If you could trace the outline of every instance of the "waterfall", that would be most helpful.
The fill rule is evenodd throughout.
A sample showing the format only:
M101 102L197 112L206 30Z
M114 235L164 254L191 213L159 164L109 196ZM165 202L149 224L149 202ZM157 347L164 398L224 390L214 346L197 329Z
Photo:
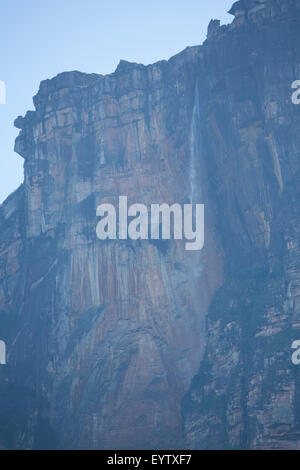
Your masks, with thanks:
M203 357L206 343L206 328L205 319L207 308L207 293L205 287L205 277L203 277L203 272L205 268L205 260L201 250L193 254L189 261L189 269L188 278L190 285L191 299L194 312L194 327L198 334L198 344L197 359L200 363ZM190 204L204 203L201 185L201 153L202 149L201 138L201 126L200 101L198 79L195 85L194 100L190 126L189 157L189 200ZM193 211L195 217L196 210L194 206Z
M191 204L193 204L198 194L197 185L197 155L198 151L199 129L200 116L199 99L198 82L197 80L195 87L194 102L192 114L190 134L190 157L189 180L190 192L189 199Z
M191 120L190 129L190 134L189 151L190 155L189 166L189 200L190 204L196 204L203 203L203 197L201 185L200 163L201 149L201 128L200 124L201 122L200 105L198 79L195 85L194 100ZM204 264L202 262L202 256L200 251L194 257L193 262L190 267L190 281L194 282L201 277L201 274L204 268ZM199 293L196 286L195 297L195 302L198 302L198 297ZM195 223L195 218L196 210L193 206L193 223Z

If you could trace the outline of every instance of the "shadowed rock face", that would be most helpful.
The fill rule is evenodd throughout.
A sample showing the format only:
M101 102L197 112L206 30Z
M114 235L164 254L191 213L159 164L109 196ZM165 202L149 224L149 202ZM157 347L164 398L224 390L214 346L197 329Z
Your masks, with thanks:
M15 121L21 131L15 149L24 159L25 182L0 208L0 330L7 347L7 365L0 368L0 435L2 448L138 449L143 448L299 448L299 370L290 363L291 344L300 334L300 311L299 196L300 166L299 152L300 110L291 102L291 83L300 77L299 25L300 1L261 2L265 7L250 11L246 17L236 17L230 26L211 26L208 40L202 46L190 48L169 60L146 66L121 61L115 73L107 76L68 72L42 83L34 101L36 110ZM205 249L198 253L185 251L183 241L101 241L96 238L96 207L105 201L117 206L119 195L128 196L128 203L206 203Z
M209 168L208 173L218 209L219 230L225 255L224 272L225 281L214 297L207 319L208 341L204 358L188 392L183 400L184 430L188 447L204 449L248 448L253 449L300 449L300 368L293 365L291 359L291 344L300 337L300 249L299 245L300 219L299 189L300 177L299 139L300 131L300 107L291 103L291 84L300 74L300 2L264 2L267 8L258 10L242 22L237 17L233 24L236 29L221 28L205 47L207 74L210 78L204 113L206 120L203 135L203 143Z

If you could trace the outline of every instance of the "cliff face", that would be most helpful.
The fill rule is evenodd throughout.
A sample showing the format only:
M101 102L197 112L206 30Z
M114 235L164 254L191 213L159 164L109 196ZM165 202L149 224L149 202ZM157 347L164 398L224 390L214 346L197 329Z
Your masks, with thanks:
M34 102L36 110L15 121L21 131L15 149L24 159L24 184L0 207L0 332L7 345L8 365L0 368L0 437L3 448L232 448L296 448L300 446L300 404L299 369L291 364L291 343L300 336L300 255L299 251L300 109L291 102L291 83L300 77L300 0L239 3L233 11L236 20L229 26L210 25L208 39L203 46L189 48L173 58L147 67L122 61L113 75L105 76L69 72L42 83ZM185 251L183 241L101 241L96 238L96 207L105 201L118 205L119 195L128 196L128 203L179 203L196 202L205 204L205 248L199 253Z
M218 249L213 206L207 216L207 229L210 233L206 253L187 252L183 241L99 241L96 236L96 208L101 203L113 203L117 208L119 196L126 195L129 203L185 203L198 196L195 187L196 157L199 151L197 114L201 103L195 99L199 57L199 47L186 51L170 61L148 67L121 62L115 74L106 77L76 73L65 73L50 81L43 82L34 100L36 111L16 120L16 124L21 130L15 149L25 158L25 182L19 193L22 209L13 195L2 207L3 230L12 230L3 240L2 254L4 288L1 292L1 311L3 326L9 316L17 317L6 336L10 376L5 384L7 395L19 398L20 388L22 395L20 406L24 412L23 422L17 411L18 435L13 432L14 445L28 448L48 445L66 448L164 448L183 445L181 414L181 400L198 368L205 346L205 315L214 293L222 282L222 252ZM10 292L5 287L5 282L10 282ZM214 270L203 269L213 264Z
M300 75L299 26L300 2L239 2L233 10L237 14L235 31L218 30L205 47L208 81L203 136L211 181L211 188L216 200L220 232L225 255L225 281L213 300L207 319L208 343L200 369L183 401L184 427L189 448L220 449L237 448L300 449L300 369L291 363L291 344L300 337L300 294L299 199L300 165L299 152L300 108L291 102L291 84ZM248 9L240 10L242 4L248 4Z

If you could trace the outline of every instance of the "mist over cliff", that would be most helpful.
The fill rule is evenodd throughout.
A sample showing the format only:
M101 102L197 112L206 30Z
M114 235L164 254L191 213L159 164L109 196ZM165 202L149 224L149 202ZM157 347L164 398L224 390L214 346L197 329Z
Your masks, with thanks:
M0 447L6 449L300 449L300 368L291 361L293 341L300 340L300 185L300 106L292 102L293 83L300 78L300 0L237 1L232 7L233 23L222 27L216 19L209 24L207 41L201 46L190 47L170 59L147 66L122 61L111 76L68 71L42 83L34 101L35 109L14 122L20 132L14 147L24 160L24 184L0 206L0 339L6 343L7 364L0 367ZM118 205L119 196L127 196L129 204L205 204L205 245L201 251L187 252L181 240L99 240L96 235L96 208L103 203Z

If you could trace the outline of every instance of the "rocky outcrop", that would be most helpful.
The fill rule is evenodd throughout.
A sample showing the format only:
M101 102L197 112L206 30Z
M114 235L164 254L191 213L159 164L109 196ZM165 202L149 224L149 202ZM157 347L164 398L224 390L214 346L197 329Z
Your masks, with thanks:
M299 371L290 362L290 344L300 335L299 286L299 219L297 215L299 174L299 108L291 102L291 82L300 77L299 36L300 1L277 1L239 2L232 25L220 26L217 20L211 23L204 46L189 48L171 59L147 66L121 61L115 73L107 76L69 72L43 82L34 100L35 111L15 120L20 132L15 149L24 159L24 184L0 207L0 336L7 344L7 365L0 368L0 441L3 448L131 449L194 448L299 448ZM96 236L96 207L105 201L117 205L119 196L127 195L129 203L184 203L192 201L206 204L205 248L197 254L185 251L183 241L99 241ZM242 3L247 5L247 15L239 15Z

